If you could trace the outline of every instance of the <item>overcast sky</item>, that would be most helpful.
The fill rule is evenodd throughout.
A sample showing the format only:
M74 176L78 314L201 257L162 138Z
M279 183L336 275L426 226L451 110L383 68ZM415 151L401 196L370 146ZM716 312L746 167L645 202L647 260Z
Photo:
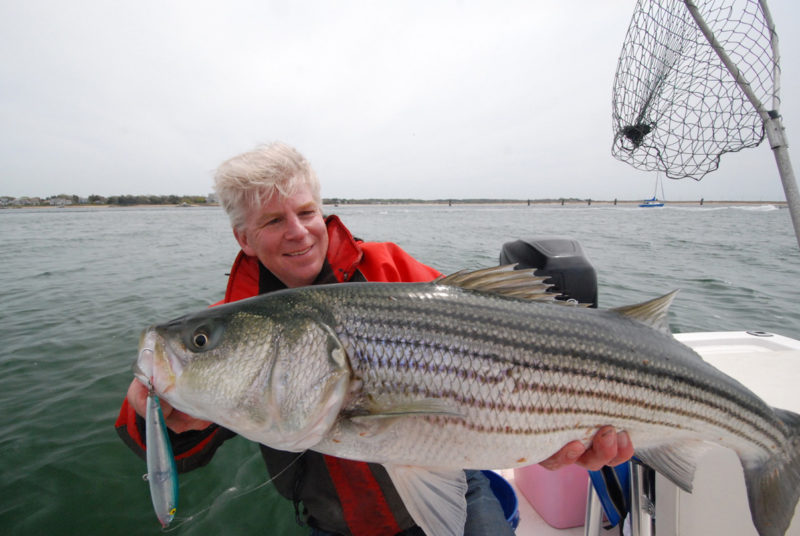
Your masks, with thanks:
M212 191L212 172L221 161L264 142L282 140L295 146L310 159L322 182L324 197L495 198L548 198L638 199L651 196L655 176L612 158L612 86L618 58L635 4L635 0L411 1L326 2L249 0L203 1L84 1L0 0L0 195L21 196L147 194L206 194ZM766 142L757 148L724 156L719 170L700 181L666 181L666 199L782 200L784 196L774 159ZM782 49L782 113L790 142L800 138L800 4L794 0L770 0ZM791 146L795 169L800 168L800 152Z

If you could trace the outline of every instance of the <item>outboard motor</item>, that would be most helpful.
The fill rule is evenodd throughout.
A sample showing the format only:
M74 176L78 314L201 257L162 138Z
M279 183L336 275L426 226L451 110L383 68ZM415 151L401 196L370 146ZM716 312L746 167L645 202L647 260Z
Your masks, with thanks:
M499 257L500 265L517 264L516 269L535 269L534 275L549 277L545 282L554 285L547 291L560 294L557 299L566 300L572 299L584 304L591 304L592 308L597 308L597 279L595 271L577 240L567 237L549 236L517 240L505 243L502 247Z

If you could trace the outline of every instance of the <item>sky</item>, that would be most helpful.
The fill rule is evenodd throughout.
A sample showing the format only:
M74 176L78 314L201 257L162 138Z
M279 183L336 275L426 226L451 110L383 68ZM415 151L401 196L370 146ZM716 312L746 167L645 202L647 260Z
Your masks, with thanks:
M204 195L212 192L213 172L222 161L264 143L281 140L294 146L310 160L321 180L323 197L447 199L485 198L540 199L544 198L639 199L652 195L656 174L636 169L612 157L612 89L618 58L636 2L632 0L514 1L271 1L267 0L179 1L0 0L0 195L46 197L63 193L80 195ZM772 153L767 144L724 156L719 169L701 180L664 181L665 199L781 201L785 197ZM795 168L800 167L800 153L790 143L800 137L800 5L796 0L770 0L782 52L782 115Z

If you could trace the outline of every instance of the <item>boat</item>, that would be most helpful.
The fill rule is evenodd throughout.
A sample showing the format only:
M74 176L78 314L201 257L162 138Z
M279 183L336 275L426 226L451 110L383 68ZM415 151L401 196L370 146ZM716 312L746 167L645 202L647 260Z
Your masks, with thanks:
M645 200L639 204L639 207L662 207L664 206L664 202L660 201L655 197L653 197Z
M657 198L659 186L661 184L661 191L662 199L664 196L663 189L663 185L660 180L660 176L657 174L656 178L653 195L651 198L643 200L639 205L639 207L647 208L652 207L664 207L664 202Z
M729 536L758 536L751 519L741 464L735 452L714 444L698 462L692 494L685 492L664 477L637 463L630 464L630 511L625 533L631 536L719 534ZM515 492L514 511L506 511L510 523L514 520L517 536L599 536L622 534L619 527L606 529L601 502L590 481L587 471L573 465L552 473L532 465L541 481L531 480L526 472L530 468L502 469L497 471ZM722 331L710 332L675 333L674 338L695 350L706 362L739 381L772 406L800 413L800 398L797 394L796 378L800 377L800 340L764 331ZM578 242L568 237L537 237L505 243L500 254L500 264L516 263L519 268L534 268L536 275L549 276L555 291L591 306L597 306L596 274ZM798 505L786 536L800 536L800 505ZM541 493L531 492L531 485L541 487Z

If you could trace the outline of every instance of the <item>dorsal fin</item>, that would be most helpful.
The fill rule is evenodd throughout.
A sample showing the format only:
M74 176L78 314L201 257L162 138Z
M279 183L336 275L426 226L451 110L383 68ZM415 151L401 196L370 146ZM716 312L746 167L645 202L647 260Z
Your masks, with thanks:
M548 277L535 276L533 269L514 270L515 264L506 265L482 269L473 271L463 270L447 276L443 276L433 281L435 284L454 286L477 291L499 294L504 296L539 301L553 301L558 294L546 292L552 285L543 282Z
M675 290L663 296L642 303L614 308L609 310L638 321L665 333L671 334L668 321L668 310L678 291L679 290Z

